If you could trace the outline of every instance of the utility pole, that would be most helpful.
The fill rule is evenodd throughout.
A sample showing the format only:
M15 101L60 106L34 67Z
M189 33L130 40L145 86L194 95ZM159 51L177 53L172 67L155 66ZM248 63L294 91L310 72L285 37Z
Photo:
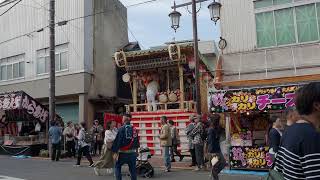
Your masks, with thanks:
M197 15L196 4L196 0L192 0L192 13L193 31L194 50L195 69L195 75L196 93L196 104L197 114L200 115L201 115L201 104L200 87L200 73L199 75L200 64L198 54L198 39L197 20Z
M50 59L49 78L49 117L48 128L49 126L49 122L55 121L55 75L55 0L50 0L49 15L50 20L49 21L50 42L50 48L49 46L50 54ZM50 144L48 140L48 149L50 153Z

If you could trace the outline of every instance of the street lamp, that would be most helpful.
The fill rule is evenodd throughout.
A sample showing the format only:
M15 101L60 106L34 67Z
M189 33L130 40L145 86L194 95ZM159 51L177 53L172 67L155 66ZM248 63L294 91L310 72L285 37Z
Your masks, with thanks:
M210 14L211 20L215 22L216 25L217 22L220 18L220 10L222 5L220 4L222 3L217 2L214 0L215 1L211 3L211 5L210 3L208 7Z
M199 79L200 74L199 70L200 68L200 64L198 54L198 40L197 19L197 15L196 4L199 3L204 2L209 0L191 0L191 2L181 4L176 6L176 4L174 1L174 6L172 7L173 11L168 15L170 16L172 25L170 26L176 31L179 27L180 19L181 15L182 14L175 10L178 8L187 6L192 5L192 12L193 32L193 38L194 58L195 64L194 68L195 72L196 96L195 98L196 102L196 107L198 116L199 115L201 115L201 108L200 81L200 77ZM215 1L208 6L208 7L210 11L211 20L212 20L216 23L220 18L220 9L222 5L214 0Z
M171 19L172 26L171 26L175 31L176 33L176 31L179 27L180 20L181 14L180 12L176 11L176 8L174 8L174 9L169 15L169 16ZM174 7L176 7L175 1L174 3Z

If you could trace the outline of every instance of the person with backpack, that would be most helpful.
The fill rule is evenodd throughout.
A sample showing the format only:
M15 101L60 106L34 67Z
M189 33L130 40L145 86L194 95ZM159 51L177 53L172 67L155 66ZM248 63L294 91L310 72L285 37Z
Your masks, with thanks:
M87 125L85 122L81 122L83 123L80 123L81 127L81 131L80 129L77 139L78 139L79 148L77 162L76 166L80 166L81 159L83 155L85 155L90 164L89 167L93 167L91 166L94 164L92 158L90 154L90 144L92 143L93 139L93 133L88 130Z
M316 180L320 179L320 134L317 130L320 125L320 82L312 82L300 88L296 91L295 99L296 109L300 116L300 119L290 126L288 126L282 136L279 150L276 157L274 171L270 171L268 179L275 179L279 180L284 179L297 180L299 179Z
M189 123L187 127L186 128L185 132L187 136L188 143L190 155L192 160L192 163L188 166L191 167L196 166L197 162L196 164L196 158L195 153L194 144L192 143L193 137L191 134L192 131L195 127L195 119L196 119L195 115L191 115L189 118Z
M137 180L136 161L137 155L137 151L140 145L139 140L138 131L131 124L131 115L126 113L123 117L123 126L118 129L118 132L114 141L113 142L112 147L111 149L114 154L114 160L116 161L115 166L115 172L116 180L121 180L122 178L121 169L124 164L128 164L130 173L131 180Z
M204 131L204 126L201 120L201 115L198 115L196 119L195 120L195 128L192 130L191 135L193 137L192 144L193 144L195 148L195 151L197 166L195 170L195 171L199 171L199 170L203 169L204 163L204 135L205 129Z
M92 128L91 129L92 134L93 132L94 138L92 144L93 148L92 146L92 151L93 151L92 153L95 157L98 153L98 155L101 155L103 143L103 134L104 130L102 125L99 124L99 120L95 120ZM99 153L96 152L99 151Z
M171 129L172 146L171 146L170 150L171 158L171 162L175 162L174 154L175 154L180 157L179 161L181 162L183 160L184 156L182 155L181 154L178 150L178 146L180 143L180 136L176 126L175 127L174 122L173 120L169 120L169 125Z

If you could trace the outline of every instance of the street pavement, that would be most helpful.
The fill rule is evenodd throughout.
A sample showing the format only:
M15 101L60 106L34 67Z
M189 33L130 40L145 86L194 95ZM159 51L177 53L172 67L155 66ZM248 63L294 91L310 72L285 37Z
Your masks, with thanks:
M79 167L73 167L76 161L72 160L63 160L59 162L52 162L48 160L34 159L17 159L7 156L0 156L0 180L111 180L115 179L114 177L109 175L99 176L95 176L92 168L87 167L87 163L83 163L83 166ZM184 170L174 169L173 172L168 173L164 173L161 169L156 168L156 173L153 179L160 180L204 180L209 179L209 172L195 172L188 170ZM129 180L129 177L123 177L123 180ZM127 171L125 167L124 175L126 171ZM137 179L143 179L142 177Z

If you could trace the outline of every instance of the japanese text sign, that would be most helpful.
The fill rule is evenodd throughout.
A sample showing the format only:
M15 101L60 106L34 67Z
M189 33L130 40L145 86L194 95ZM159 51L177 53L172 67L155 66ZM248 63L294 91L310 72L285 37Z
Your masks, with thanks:
M230 162L231 168L236 169L267 169L271 168L273 163L270 155L268 151L269 151L269 147L248 147L236 146L232 146L230 152Z
M238 90L222 92L217 92L209 93L209 106L211 112L239 112L254 111L275 110L279 110L284 109L295 106L294 102L295 92L299 87L297 86L287 86L283 87L278 87L264 88L252 89Z
M0 110L6 111L9 110L13 110L20 109L25 111L30 115L42 122L46 122L49 118L49 113L47 109L42 105L22 91L18 92L16 92L0 95Z

